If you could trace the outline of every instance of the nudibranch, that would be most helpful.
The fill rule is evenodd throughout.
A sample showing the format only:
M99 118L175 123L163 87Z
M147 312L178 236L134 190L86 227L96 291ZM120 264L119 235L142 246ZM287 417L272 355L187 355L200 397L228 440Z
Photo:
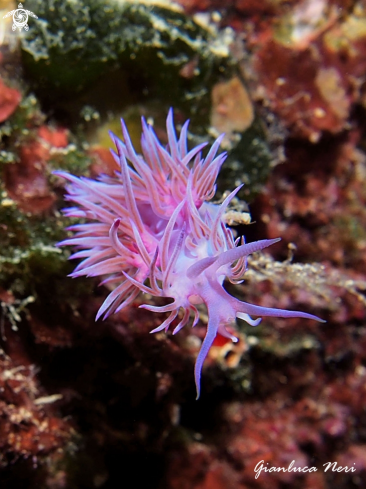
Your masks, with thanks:
M97 180L72 175L61 170L55 173L68 181L66 199L75 205L63 210L65 216L83 218L84 222L67 228L75 234L58 245L76 247L76 252L69 258L82 259L70 276L104 276L103 283L113 288L98 311L96 319L116 313L133 302L140 292L173 300L164 306L140 305L151 312L170 313L162 324L150 332L166 331L178 315L180 320L173 330L174 335L192 320L193 328L199 320L197 305L204 304L208 312L207 331L195 364L195 379L198 399L200 392L200 380L203 363L218 332L236 343L237 339L227 328L239 318L256 327L264 316L307 318L320 321L319 317L303 312L263 307L243 302L230 295L223 286L224 279L239 284L246 270L248 255L274 244L279 239L266 239L246 244L243 237L235 239L232 231L224 222L224 213L241 186L232 191L219 206L210 202L216 191L216 180L227 153L217 154L223 137L218 137L204 158L201 154L206 142L188 150L187 145L188 120L182 127L178 139L173 122L173 113L170 109L167 119L167 147L160 143L152 127L142 118L141 155L136 153L123 120L122 125L123 141L111 133L116 149L112 154L119 168L114 176L101 175ZM260 318L252 319L252 315Z

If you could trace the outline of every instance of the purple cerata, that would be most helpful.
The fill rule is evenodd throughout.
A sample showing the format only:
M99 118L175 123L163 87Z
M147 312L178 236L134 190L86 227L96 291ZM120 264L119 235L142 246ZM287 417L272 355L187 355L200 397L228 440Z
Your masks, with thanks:
M136 154L123 119L121 123L124 142L111 133L116 149L112 154L120 169L114 176L101 175L97 180L74 176L62 171L54 172L68 181L66 199L77 205L63 210L65 216L84 219L88 222L68 227L75 235L61 242L58 246L74 246L77 250L70 259L82 259L71 276L106 276L102 283L113 288L98 311L96 319L105 318L127 306L142 292L173 300L168 304L160 307L147 304L139 306L150 311L170 314L153 332L166 331L179 314L180 321L173 331L174 335L185 326L193 315L192 328L200 320L196 305L205 304L208 313L207 331L195 364L195 379L198 399L200 392L201 367L218 332L234 342L239 341L227 329L238 317L253 326L258 325L262 318L252 319L251 316L299 317L323 321L316 316L303 312L262 307L243 302L230 295L223 287L224 279L239 284L246 270L248 255L276 243L279 239L267 239L245 244L243 237L235 239L231 230L225 223L223 217L228 205L242 186L237 187L220 205L209 203L216 191L215 182L227 153L216 155L224 135L216 139L204 159L201 152L207 143L198 145L189 151L187 147L188 120L183 126L177 139L173 121L173 111L169 110L167 121L168 147L160 143L152 127L142 118L141 154Z

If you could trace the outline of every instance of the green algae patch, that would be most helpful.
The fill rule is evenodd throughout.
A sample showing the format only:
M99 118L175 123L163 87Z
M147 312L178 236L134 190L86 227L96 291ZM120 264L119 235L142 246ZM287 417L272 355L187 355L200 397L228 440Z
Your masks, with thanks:
M68 252L55 247L55 242L61 240L65 235L64 227L69 223L67 219L53 213L44 214L36 216L22 211L14 201L8 197L6 192L3 188L0 203L0 220L3 230L0 239L1 252L0 257L0 283L2 288L9 290L17 297L24 297L28 295L38 295L37 290L41 288L50 291L50 284L55 285L57 276L59 280L59 286L64 281L69 289L70 284L66 284L66 275L71 271L71 264L67 262ZM57 294L53 299L55 303L59 301L61 295ZM64 293L62 298L67 299Z
M58 0L49 3L33 0L26 5L40 17L22 40L23 59L28 75L43 93L43 97L51 97L61 93L71 95L90 86L100 78L121 70L128 75L130 85L148 92L149 96L164 94L165 102L190 104L204 97L209 97L209 88L223 75L228 76L235 63L229 55L228 48L214 36L212 32L177 10L142 3L86 1L65 2ZM191 62L196 66L190 72L186 66Z
M56 110L56 114L67 114L66 120L79 124L92 118L86 108L100 117L93 124L109 125L112 113L115 119L133 107L146 107L155 103L164 114L171 105L179 115L177 120L182 119L184 114L191 119L190 128L192 139L206 138L211 126L210 115L212 92L218 84L234 78L238 73L238 62L230 53L230 30L219 31L214 25L202 25L175 6L140 2L103 2L99 0L65 2L57 0L47 4L38 0L31 0L27 6L40 17L22 39L21 46L25 73L30 84L43 104ZM219 181L219 190L233 189L232 181L247 183L240 196L250 199L260 190L270 171L271 155L267 139L257 118L245 132L236 132L236 139L229 149L229 157L223 169L226 173Z
M229 152L228 157L221 171L221 177L220 182L220 187L229 189L241 183L245 184L242 190L240 191L239 196L247 201L251 201L260 192L270 173L271 167L272 155L261 123L257 117L251 126L244 132L240 134L240 138L238 144Z
M23 95L21 102L13 114L0 125L0 141L4 142L0 151L0 165L3 163L11 163L16 161L16 148L19 148L23 142L25 142L35 135L35 128L44 121L45 117L41 112L39 103L35 95L31 93L27 95ZM14 151L8 150L12 146Z

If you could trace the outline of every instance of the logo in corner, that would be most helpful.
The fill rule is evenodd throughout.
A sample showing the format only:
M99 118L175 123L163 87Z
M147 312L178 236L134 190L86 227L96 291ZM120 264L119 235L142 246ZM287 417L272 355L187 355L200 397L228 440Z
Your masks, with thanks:
M32 12L28 10L24 9L22 3L18 3L18 9L9 12L2 18L7 18L11 16L13 17L13 21L12 30L15 31L18 27L20 32L21 31L23 27L26 32L29 28L28 23L28 16L38 19L37 15L36 15Z

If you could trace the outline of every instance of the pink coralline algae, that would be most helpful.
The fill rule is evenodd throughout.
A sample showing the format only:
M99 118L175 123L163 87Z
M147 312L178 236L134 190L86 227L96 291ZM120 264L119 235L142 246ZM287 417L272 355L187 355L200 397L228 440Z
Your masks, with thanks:
M183 316L173 331L174 335L189 322L192 313L194 327L200 318L196 305L205 304L209 315L207 331L195 364L195 377L198 399L200 392L200 380L202 365L217 333L236 342L237 338L227 330L239 317L254 327L260 323L260 318L254 320L250 316L302 317L322 321L317 317L308 313L262 307L242 302L228 294L222 285L226 277L233 283L240 283L246 269L247 256L278 241L274 239L262 240L245 245L243 237L235 239L232 232L223 221L224 211L242 186L237 187L219 206L209 203L216 191L215 181L226 157L225 153L217 154L223 135L216 140L204 159L201 152L206 143L187 151L188 120L182 128L178 139L175 132L172 109L167 118L168 147L161 146L152 127L142 119L142 156L135 152L125 124L122 119L123 142L111 133L117 152L112 153L121 170L113 176L102 175L96 180L76 176L60 171L55 173L69 181L66 199L77 205L63 210L66 216L86 219L86 223L74 225L68 229L76 235L61 242L58 246L75 246L78 250L69 258L82 260L71 275L72 277L87 276L106 276L102 283L114 287L98 311L97 318L107 317L132 303L141 291L156 297L170 298L174 301L164 306L143 305L139 307L155 312L169 312L169 316L152 333L167 330L182 308Z

